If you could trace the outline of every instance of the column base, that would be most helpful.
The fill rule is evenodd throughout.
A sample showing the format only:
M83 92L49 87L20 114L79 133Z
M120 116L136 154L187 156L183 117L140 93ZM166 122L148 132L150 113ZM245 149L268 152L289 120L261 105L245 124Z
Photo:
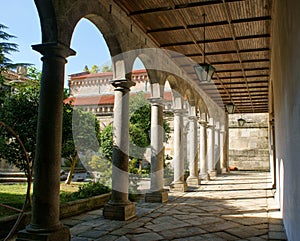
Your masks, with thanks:
M56 231L50 232L47 233L47 232L42 233L30 232L25 229L18 232L17 236L16 241L28 241L32 240L39 241L69 241L71 240L71 236L69 228L65 227L62 228Z
M207 173L200 173L199 176L200 180L209 180L209 174Z
M105 219L107 219L125 221L131 218L135 217L136 213L135 204L130 202L129 202L125 204L120 204L108 203L104 206L103 211L103 215Z
M184 182L179 181L181 182L172 182L170 186L170 188L172 191L183 192L187 191L187 184L184 180Z
M194 187L198 187L200 185L200 181L198 177L195 177L189 176L186 181L188 186Z
M228 173L228 169L226 168L222 168L221 171L222 175L224 173Z
M209 171L208 174L209 174L209 178L216 177L217 175L217 171L215 170L211 170L213 171Z
M168 194L166 190L161 190L163 191L159 191L147 193L145 195L145 202L154 203L163 203L168 201Z

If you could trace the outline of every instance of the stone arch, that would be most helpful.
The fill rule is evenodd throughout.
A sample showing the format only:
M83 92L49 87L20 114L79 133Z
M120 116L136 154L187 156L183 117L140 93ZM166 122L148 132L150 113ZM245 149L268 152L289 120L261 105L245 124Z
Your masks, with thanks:
M197 101L197 108L198 106L199 114L200 118L205 120L209 118L210 115L209 110L209 109L201 96L198 96Z
M128 68L126 61L122 61L122 56L124 41L122 41L122 32L119 26L118 21L110 12L111 10L109 5L98 1L94 1L87 5L85 0L80 0L75 2L66 0L62 5L59 1L43 1L37 0L36 5L38 10L41 23L42 37L42 43L59 43L69 47L71 42L72 36L77 23L83 18L85 18L95 25L98 30L102 33L108 47L111 56L116 56L113 60L113 66L114 78L124 78Z
M55 15L55 10L51 0L41 1L35 1L35 4L37 8L40 20L40 23L42 35L42 42L57 42L58 38L57 29L57 24Z

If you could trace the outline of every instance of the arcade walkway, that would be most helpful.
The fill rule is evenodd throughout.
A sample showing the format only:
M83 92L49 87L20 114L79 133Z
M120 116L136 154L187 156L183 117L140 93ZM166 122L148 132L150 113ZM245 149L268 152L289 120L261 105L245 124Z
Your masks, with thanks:
M229 174L221 175L214 179L209 181L202 181L201 187L197 189L190 189L185 193L179 193L169 192L169 201L163 204L138 202L136 206L137 210L137 217L128 221L113 221L104 219L102 215L102 210L96 210L77 216L62 220L63 223L71 228L72 237L72 241L89 241L93 240L110 241L114 240L121 241L144 241L167 240L209 240L213 241L236 240L286 240L278 207L274 204L273 193L270 187L270 180L269 173L243 172L232 172Z

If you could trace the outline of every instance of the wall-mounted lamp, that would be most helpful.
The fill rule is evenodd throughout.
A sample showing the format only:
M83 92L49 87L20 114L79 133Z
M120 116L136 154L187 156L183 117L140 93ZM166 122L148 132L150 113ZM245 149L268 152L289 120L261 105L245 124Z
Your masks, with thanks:
M245 125L246 121L246 120L241 117L241 118L238 119L238 126L242 127L243 126Z
M206 15L205 13L202 15L204 19L204 29L203 52L203 64L195 65L194 68L196 74L200 82L210 82L214 73L216 69L211 65L205 62L205 22L206 24L205 19Z

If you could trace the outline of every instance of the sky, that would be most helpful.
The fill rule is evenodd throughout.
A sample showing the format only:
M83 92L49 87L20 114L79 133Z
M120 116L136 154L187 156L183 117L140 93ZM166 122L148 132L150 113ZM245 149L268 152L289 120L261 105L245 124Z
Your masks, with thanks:
M41 54L33 50L30 46L41 43L41 35L39 17L33 0L1 0L1 8L0 23L8 27L5 31L9 34L13 35L17 38L11 38L8 42L18 44L19 52L13 53L7 57L11 59L13 63L32 63L38 70L42 70ZM101 33L92 23L85 19L82 19L77 25L73 34L71 44L71 48L77 52L76 56L71 56L67 58L68 63L66 64L65 79L65 87L67 87L67 75L83 71L85 64L90 68L94 64L99 66L110 65L110 54L104 39Z

